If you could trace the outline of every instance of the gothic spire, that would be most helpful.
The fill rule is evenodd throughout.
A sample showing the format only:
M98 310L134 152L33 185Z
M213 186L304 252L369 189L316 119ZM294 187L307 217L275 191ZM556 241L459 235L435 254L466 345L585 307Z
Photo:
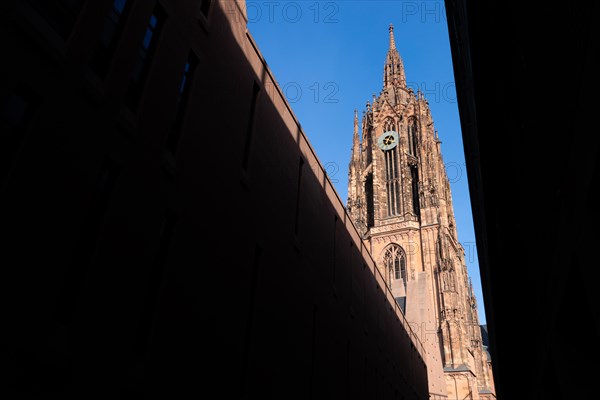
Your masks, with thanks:
M390 38L389 47L384 68L384 89L393 86L397 86L406 87L406 81L403 63L398 51L397 52L394 35L394 28L392 24L390 24L389 31Z

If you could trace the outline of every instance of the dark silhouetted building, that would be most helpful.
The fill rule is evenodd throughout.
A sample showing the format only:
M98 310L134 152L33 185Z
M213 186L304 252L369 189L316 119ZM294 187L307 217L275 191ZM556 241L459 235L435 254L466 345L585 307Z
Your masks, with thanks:
M597 288L599 202L595 191L600 185L600 137L598 133L598 112L600 35L598 29L599 3L592 1L573 1L547 6L513 0L502 1L445 0L477 244L486 314L487 332L498 399L546 400L551 399L596 399L598 395L600 325Z

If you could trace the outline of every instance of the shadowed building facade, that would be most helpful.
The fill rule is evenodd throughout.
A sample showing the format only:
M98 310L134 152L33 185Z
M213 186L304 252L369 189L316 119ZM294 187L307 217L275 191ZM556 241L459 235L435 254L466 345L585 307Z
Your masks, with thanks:
M14 0L0 4L0 41L4 55L0 68L1 188L0 227L5 305L4 316L6 388L10 398L104 399L109 398L192 398L215 392L218 399L428 399L424 348L411 329L354 226L249 31L244 1Z
M458 240L450 187L442 157L439 139L427 101L421 93L415 93L407 86L403 63L395 44L393 26L389 27L389 48L384 65L383 88L380 94L367 104L361 122L355 110L353 139L349 175L347 208L362 236L369 245L377 266L425 347L431 398L486 399L495 398L492 377L486 353L483 348L474 293L467 272L464 250Z

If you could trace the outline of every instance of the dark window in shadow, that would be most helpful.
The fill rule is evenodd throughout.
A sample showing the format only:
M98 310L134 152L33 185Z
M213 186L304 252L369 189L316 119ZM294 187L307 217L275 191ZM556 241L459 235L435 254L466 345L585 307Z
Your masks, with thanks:
M248 124L246 132L246 138L243 157L242 166L243 170L247 170L249 161L251 147L254 130L254 123L255 119L257 102L260 91L260 87L256 81L254 81L253 86L253 91L251 104L250 111L250 115L248 120Z
M183 122L190 94L191 86L193 82L195 71L199 62L198 58L193 51L191 51L184 67L184 73L180 85L175 119L172 130L168 136L166 147L173 155L175 155L181 134Z
M107 15L104 23L99 41L93 53L90 63L90 68L95 72L98 77L104 79L111 63L113 56L123 30L132 1L130 0L114 0L108 15Z
M135 64L131 80L126 95L125 102L131 111L136 112L144 87L145 82L150 69L151 64L156 48L159 36L167 17L166 13L160 4L157 4L149 20L144 36L142 44L140 47L137 60Z

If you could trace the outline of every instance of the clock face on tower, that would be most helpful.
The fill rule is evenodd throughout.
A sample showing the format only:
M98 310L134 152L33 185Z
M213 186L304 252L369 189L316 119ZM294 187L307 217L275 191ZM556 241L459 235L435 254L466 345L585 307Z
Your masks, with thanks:
M399 141L398 133L394 131L389 131L384 133L377 139L377 143L380 148L385 151L393 149L398 143Z

